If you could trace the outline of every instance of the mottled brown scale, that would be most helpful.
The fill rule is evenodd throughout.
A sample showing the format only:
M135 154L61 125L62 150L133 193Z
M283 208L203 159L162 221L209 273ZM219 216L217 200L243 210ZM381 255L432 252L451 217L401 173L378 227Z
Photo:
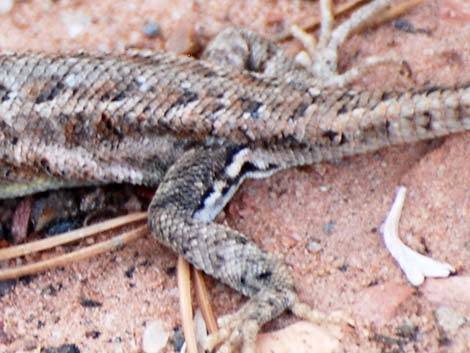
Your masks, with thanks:
M457 112L454 124L461 124L465 130L465 120L458 117L468 112L468 86L444 89L435 87L404 95L389 93L343 90L312 99L308 92L309 82L313 82L306 72L303 82L286 84L281 80L251 72L234 72L215 65L169 54L111 56L102 54L90 55L81 53L74 56L21 54L5 54L0 57L1 85L4 95L16 95L4 108L9 122L27 119L27 123L19 124L18 134L26 134L44 140L51 136L55 139L62 135L64 141L90 148L100 141L106 141L113 145L135 133L154 135L170 134L190 140L204 142L207 135L235 144L258 144L263 141L281 146L286 136L289 147L322 145L322 136L329 136L325 148L334 148L331 138L333 134L346 136L338 152L343 155L355 154L356 144L372 143L368 146L361 146L360 151L381 148L381 142L370 142L366 134L377 135L374 129L383 129L383 125L362 127L355 122L356 112L366 111L373 123L377 108L381 120L389 121L391 141L385 143L394 143L393 136L400 136L401 132L391 130L405 125L398 121L410 118L406 112L396 111L385 105L396 102L393 97L397 98L403 106L411 106L420 100L430 99L429 104L437 105L442 114L433 114L448 119L449 114L440 98L445 94L453 96L458 103L452 110ZM426 124L429 137L445 134L448 130L433 127L437 122ZM16 84L26 72L30 79L22 84ZM411 141L427 137L408 135L405 141ZM312 101L319 109L309 109ZM430 117L425 111L421 117ZM412 114L412 119L422 119ZM355 135L361 136L357 142Z

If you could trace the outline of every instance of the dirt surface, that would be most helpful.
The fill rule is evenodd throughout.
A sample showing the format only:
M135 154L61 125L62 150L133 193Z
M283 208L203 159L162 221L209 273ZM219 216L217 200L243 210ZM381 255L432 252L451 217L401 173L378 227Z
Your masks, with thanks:
M442 140L395 148L337 163L282 172L267 180L246 182L225 211L225 222L251 236L264 249L280 254L291 266L301 298L313 306L326 312L341 310L353 318L356 324L329 335L327 329L318 352L470 352L470 194L468 182L470 178L470 134L459 134ZM118 251L19 281L12 291L0 297L0 352L37 352L38 348L74 344L82 352L141 352L143 332L148 324L160 319L173 340L173 329L179 325L178 292L175 277L176 256L147 237ZM318 13L317 1L182 1L115 1L107 0L47 1L17 1L0 16L0 51L121 50L127 48L187 51L203 48L211 37L229 25L241 26L271 36L285 30L290 24L303 22ZM356 83L358 87L399 89L470 82L470 8L465 0L426 1L403 17L402 22L386 24L351 38L342 49L340 67L344 69L360 63L365 57L393 52L403 57L411 71L411 78L399 66L378 67ZM385 249L378 230L386 215L398 185L406 185L409 189L401 224L401 238L413 248L455 265L459 275L443 280L429 280L420 288L411 287ZM217 315L237 309L244 298L214 281L209 281ZM293 316L286 315L267 326L268 332L295 323ZM295 53L301 46L292 41L282 44L289 53ZM173 351L170 343L164 351ZM292 344L288 350L299 351Z

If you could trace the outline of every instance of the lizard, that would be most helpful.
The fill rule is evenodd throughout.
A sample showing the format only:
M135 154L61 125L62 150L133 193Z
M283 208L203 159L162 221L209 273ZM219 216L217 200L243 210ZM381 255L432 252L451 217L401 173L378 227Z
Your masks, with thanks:
M285 264L274 256L262 251L242 234L226 226L213 223L215 217L230 199L244 179L266 177L282 169L334 160L396 144L414 142L468 129L470 113L470 83L452 87L428 87L414 91L396 92L353 90L338 76L329 52L322 57L328 64L308 70L286 57L281 50L262 37L244 30L227 30L219 35L208 48L202 61L166 53L128 52L120 54L94 53L59 54L13 53L0 55L0 117L0 198L11 198L51 189L116 182L159 186L149 209L149 224L153 235L161 242L181 254L192 264L251 298L221 331L223 339L228 338L220 351L228 351L241 342L246 352L254 351L254 340L260 327L287 309L302 317L312 318L313 312L297 298L291 276ZM346 25L335 30L331 37L335 39L388 5L389 1L376 0L355 13ZM226 46L228 36L232 45L227 52Z

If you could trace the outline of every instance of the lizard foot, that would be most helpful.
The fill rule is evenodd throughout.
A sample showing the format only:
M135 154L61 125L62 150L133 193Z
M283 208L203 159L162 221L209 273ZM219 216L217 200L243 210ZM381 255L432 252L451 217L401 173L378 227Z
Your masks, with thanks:
M332 29L333 19L332 0L321 0L321 22L320 37L318 43L313 36L296 26L293 26L291 30L294 37L301 41L305 49L297 55L296 61L310 72L316 77L321 80L324 85L329 86L341 87L349 84L355 80L374 66L384 64L390 64L403 65L402 60L392 55L388 55L377 57L369 57L364 63L341 74L337 73L338 55L338 49L350 35L369 22L379 13L385 10L390 4L390 0L375 0L353 12L349 19L334 29Z
M272 316L272 310L277 308L279 302L279 298L271 298L278 303L263 302L268 296L273 295L265 292L258 296L252 298L237 312L233 314L229 314L219 318L218 322L220 329L216 333L209 335L206 341L205 351L210 351L220 344L217 353L229 353L241 346L241 353L256 353L256 339L261 326L265 323L267 316ZM293 314L300 318L316 324L331 324L342 325L346 323L352 325L351 320L339 312L332 313L331 315L327 315L315 310L308 305L301 302L293 291L289 290L282 294L287 296L282 299L284 300L288 297L291 302L288 307Z

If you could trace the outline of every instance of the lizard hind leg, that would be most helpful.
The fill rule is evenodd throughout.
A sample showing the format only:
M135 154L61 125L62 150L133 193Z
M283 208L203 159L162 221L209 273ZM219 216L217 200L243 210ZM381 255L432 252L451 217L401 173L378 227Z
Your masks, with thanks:
M294 60L286 55L283 50L268 39L258 34L245 29L233 27L229 27L218 34L208 45L203 54L202 58L213 63L241 71L246 70L262 74L266 76L275 78L301 75L305 70L302 66L297 64Z
M250 298L240 311L224 321L220 332L210 339L212 345L225 341L220 348L222 352L229 352L236 346L241 345L244 352L254 352L257 333L263 324L277 317L286 309L294 309L298 302L291 275L286 265L275 256L261 250L241 233L224 225L213 223L213 218L223 207L245 176L262 176L272 173L269 165L250 160L250 150L246 148L216 146L195 148L185 152L167 172L160 184L149 207L149 224L153 235L156 239L184 256L187 261Z

